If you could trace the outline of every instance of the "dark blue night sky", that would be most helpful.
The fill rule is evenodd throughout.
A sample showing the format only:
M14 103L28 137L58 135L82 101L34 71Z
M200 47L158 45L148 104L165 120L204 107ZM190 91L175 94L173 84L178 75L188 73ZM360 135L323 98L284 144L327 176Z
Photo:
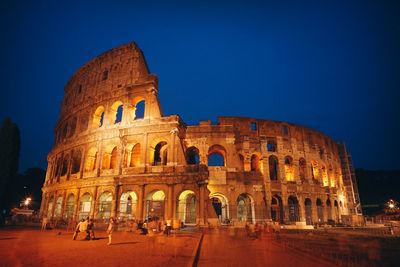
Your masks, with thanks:
M355 167L370 169L399 169L398 151L400 151L399 125L400 105L400 1L231 1L123 1L85 1L85 5L78 1L14 1L1 1L0 31L1 35L1 86L0 121L9 117L19 125L22 139L20 171L35 166L46 168L46 157L53 144L53 129L58 119L64 86L72 74L82 65L94 57L116 46L135 41L143 51L151 72L159 76L159 95L164 115L179 114L187 124L197 124L199 120L217 120L217 116L242 116L286 121L307 126L324 133L339 141L344 140L353 155Z

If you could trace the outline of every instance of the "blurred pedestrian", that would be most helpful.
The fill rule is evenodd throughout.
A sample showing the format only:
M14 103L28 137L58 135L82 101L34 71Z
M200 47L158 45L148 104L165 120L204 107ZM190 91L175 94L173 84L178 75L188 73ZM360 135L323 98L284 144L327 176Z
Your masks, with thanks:
M112 239L112 233L114 229L114 221L112 217L109 220L109 224L106 232L108 236L109 241L107 245L111 245Z
M42 219L42 225L41 229L44 230L46 230L47 224L47 218L45 215Z
M94 222L92 218L90 218L88 223L89 239L90 240L92 239L93 240L95 239L94 228Z
M82 218L80 222L78 224L76 228L73 236L73 240L76 240L76 238L78 234L78 233L82 232L86 232L87 234L86 238L85 239L89 236L90 236L90 234L88 230L88 220L86 220Z

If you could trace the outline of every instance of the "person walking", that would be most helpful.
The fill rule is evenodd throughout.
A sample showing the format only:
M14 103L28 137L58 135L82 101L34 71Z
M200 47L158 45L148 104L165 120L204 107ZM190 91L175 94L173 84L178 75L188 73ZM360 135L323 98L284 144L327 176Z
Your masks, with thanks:
M81 221L82 222L79 222L77 226L73 236L73 240L76 240L77 235L81 232L86 232L90 237L90 234L88 230L87 231L88 227L88 219L86 220L82 218Z
M111 245L112 239L112 233L114 229L114 221L112 217L111 217L109 221L109 224L106 232L108 236L109 241L107 245Z
M92 239L93 240L95 239L94 228L94 222L92 218L90 218L88 223L89 239L90 240Z
M47 226L47 218L45 215L42 219L42 225L41 229L44 230L46 230Z

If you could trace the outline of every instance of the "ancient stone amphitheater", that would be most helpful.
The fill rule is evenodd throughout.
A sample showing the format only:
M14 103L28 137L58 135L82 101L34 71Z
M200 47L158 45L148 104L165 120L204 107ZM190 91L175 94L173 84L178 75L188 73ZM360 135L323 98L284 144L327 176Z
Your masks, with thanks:
M48 157L48 168L43 190L43 197L40 214L51 219L78 219L89 216L99 219L106 219L111 216L122 220L155 217L170 219L184 224L231 223L241 225L246 222L275 221L290 225L301 225L332 222L346 222L360 212L359 200L350 156L343 144L339 144L326 135L306 127L285 122L261 119L238 117L220 117L216 126L209 121L200 121L198 125L187 125L176 115L163 117L158 97L158 80L156 75L150 74L141 50L133 42L108 51L93 59L76 71L65 86L59 121L56 125L54 146Z

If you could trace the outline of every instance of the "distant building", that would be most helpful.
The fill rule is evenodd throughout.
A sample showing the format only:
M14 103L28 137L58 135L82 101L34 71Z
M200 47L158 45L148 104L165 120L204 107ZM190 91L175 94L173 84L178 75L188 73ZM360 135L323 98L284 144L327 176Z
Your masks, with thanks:
M60 117L55 127L55 144L48 156L48 168L43 189L43 199L40 213L49 218L72 218L76 220L88 216L101 219L111 217L137 219L156 217L179 220L186 224L205 224L209 222L225 222L229 220L237 224L262 221L277 221L288 224L299 222L306 224L323 223L329 220L338 222L347 216L360 214L359 201L351 160L344 144L338 144L328 136L304 126L278 121L238 117L220 117L216 126L209 121L202 121L197 125L186 125L178 115L163 117L158 97L158 80L156 75L150 74L141 50L133 42L105 52L81 67L70 79L64 88L65 96L62 102Z

